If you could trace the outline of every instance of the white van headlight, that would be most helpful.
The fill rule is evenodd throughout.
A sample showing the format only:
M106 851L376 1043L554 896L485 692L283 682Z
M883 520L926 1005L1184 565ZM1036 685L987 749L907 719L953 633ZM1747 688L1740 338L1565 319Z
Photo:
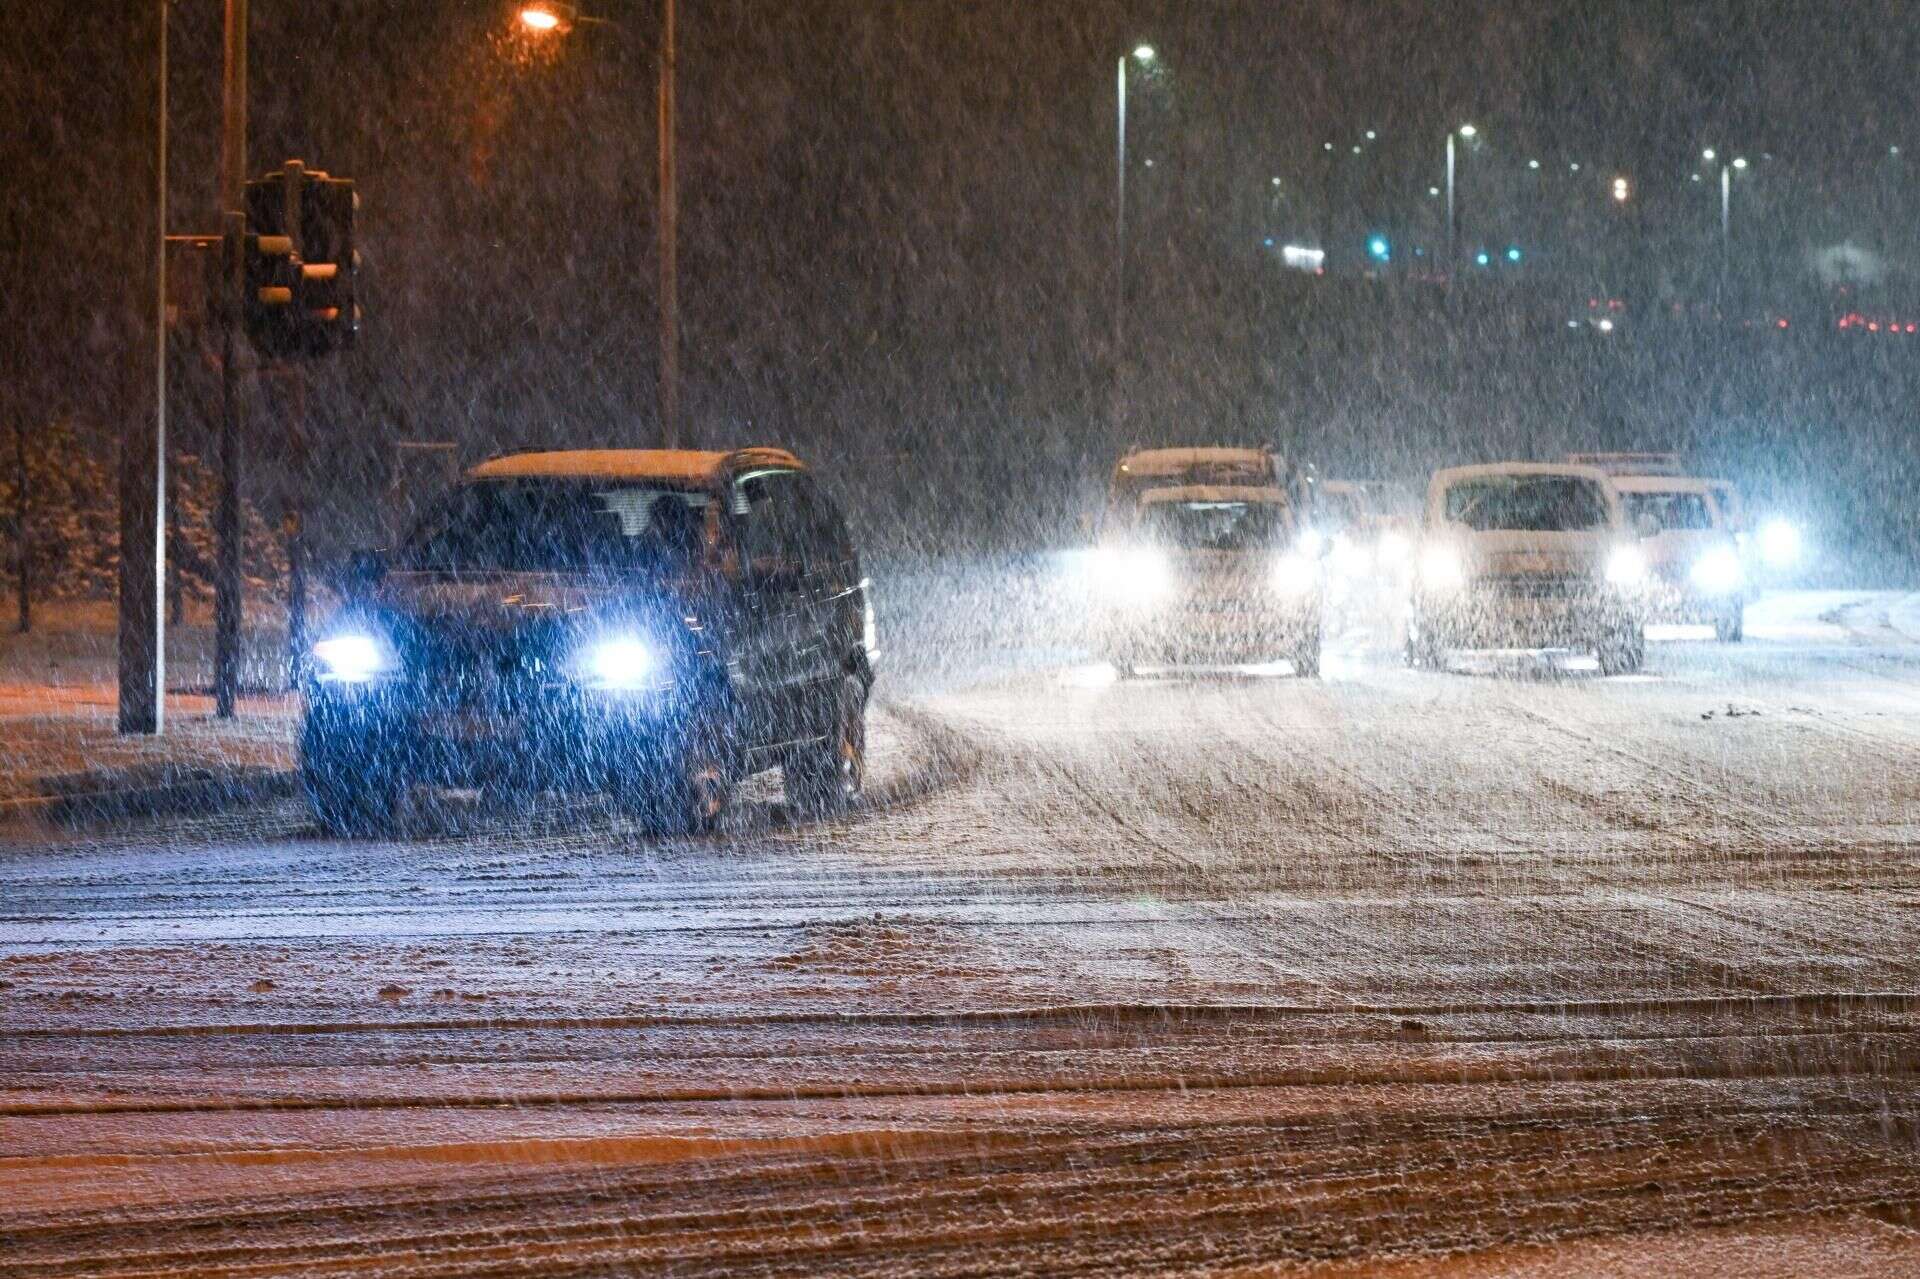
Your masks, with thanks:
M1272 583L1275 589L1284 595L1302 595L1311 591L1318 581L1317 561L1298 551L1281 555L1275 560L1272 571Z
M396 668L397 656L382 638L367 631L345 630L329 634L312 646L316 675L325 682L349 684L365 683Z
M1743 572L1739 556L1731 547L1720 546L1709 549L1696 560L1690 571L1691 580L1696 587L1711 594L1726 594L1737 590L1742 583Z
M1636 547L1623 546L1613 549L1606 562L1604 575L1611 585L1622 588L1635 586L1644 579L1647 569L1645 557Z
M1118 602L1141 605L1153 603L1165 595L1171 587L1171 570L1166 556L1157 550L1143 547L1124 548L1111 547L1094 550L1087 562L1092 584L1103 597Z
M1465 567L1460 553L1453 548L1444 546L1428 547L1421 555L1419 564L1420 582L1428 590L1443 591L1456 589L1463 584L1465 577Z

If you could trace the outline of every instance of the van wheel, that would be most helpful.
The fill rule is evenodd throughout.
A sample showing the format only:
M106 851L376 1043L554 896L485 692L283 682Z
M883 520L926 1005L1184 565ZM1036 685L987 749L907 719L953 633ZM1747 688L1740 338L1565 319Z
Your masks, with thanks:
M622 810L658 835L681 835L706 833L718 825L730 803L737 775L722 733L708 726L691 726L658 756L637 768L617 785L614 797Z
M298 777L311 815L324 834L337 838L372 838L392 835L398 830L403 798L411 788L403 777L378 766L368 768L364 761L349 763L327 748L302 748Z
M853 675L845 675L824 694L822 738L792 752L783 763L783 783L789 807L807 815L823 815L841 811L860 802L864 789L866 738L865 712L867 688Z
M1622 628L1596 645L1596 653L1602 675L1620 675L1638 672L1644 664L1645 650L1644 629L1636 623Z
M1320 678L1321 670L1322 638L1321 629L1316 626L1301 648L1295 651L1290 658L1296 677L1308 679Z
M1408 666L1415 669L1429 671L1442 671L1445 667L1445 652L1430 634L1410 624L1405 647L1405 659Z

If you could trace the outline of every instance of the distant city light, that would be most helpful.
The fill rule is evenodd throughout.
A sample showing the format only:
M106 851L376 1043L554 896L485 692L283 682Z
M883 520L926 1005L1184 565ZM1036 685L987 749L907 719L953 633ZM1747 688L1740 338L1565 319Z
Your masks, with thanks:
M1429 186L1429 197L1438 197L1441 193L1441 189L1437 186Z
M1703 181L1701 173L1696 172L1690 175L1690 180L1694 182L1699 182Z
M1322 249L1290 244L1282 246L1281 253L1283 263L1289 267L1305 270L1318 270L1324 263L1325 253Z
M1537 159L1530 159L1528 162L1528 168L1531 170L1539 170L1541 167L1541 162Z
M1609 318L1601 318L1597 324L1597 328L1603 333L1611 333L1615 326L1613 321Z
M518 16L521 24L530 30L538 32L549 32L558 28L561 23L560 15L544 5L531 5L521 9Z
M1377 131L1369 129L1365 133L1365 138L1369 141L1376 140L1377 136Z
M1745 157L1736 157L1732 162L1732 167L1737 170L1745 170L1748 166L1748 162Z
M1490 255L1485 251L1481 251L1477 253L1475 260L1478 265L1484 267L1489 265L1491 260Z
M1133 55L1136 60L1143 64L1151 63L1156 58L1156 50L1149 44L1139 44L1133 51Z
M1705 148L1702 153L1702 159L1707 162L1712 162L1717 158L1717 154L1714 148Z
M1356 143L1352 148L1352 153L1357 155L1362 153L1363 147Z
M1522 252L1518 246L1510 246L1506 251L1505 255L1508 261L1514 263L1520 262L1522 258Z
M1277 176L1271 177L1270 184L1274 187L1280 187L1282 184L1282 179Z
M1461 137L1471 139L1477 136L1477 130L1475 126L1470 123L1460 125L1458 131Z
M1615 201L1624 202L1630 198L1631 191L1629 181L1625 176L1613 178L1611 191L1612 197Z
M1377 260L1386 261L1390 259L1391 253L1389 241L1383 236L1376 235L1370 238L1367 245L1369 254Z
M1581 165L1577 162L1571 162L1569 166L1571 172L1576 172L1580 171Z

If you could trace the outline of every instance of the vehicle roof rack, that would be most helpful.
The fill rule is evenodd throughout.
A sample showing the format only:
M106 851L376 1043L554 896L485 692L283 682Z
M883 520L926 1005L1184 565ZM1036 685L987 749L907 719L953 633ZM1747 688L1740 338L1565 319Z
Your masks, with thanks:
M1568 463L1594 467L1611 476L1648 476L1683 477L1688 473L1678 452L1579 452L1569 453L1566 458Z

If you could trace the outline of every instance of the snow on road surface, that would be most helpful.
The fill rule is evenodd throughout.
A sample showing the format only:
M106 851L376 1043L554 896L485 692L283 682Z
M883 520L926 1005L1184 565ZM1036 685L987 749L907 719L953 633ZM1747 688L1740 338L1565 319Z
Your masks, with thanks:
M875 805L827 825L791 825L763 782L717 838L651 842L584 801L530 815L462 814L395 844L324 842L293 805L0 848L0 1274L498 1274L1517 1273L1920 1274L1920 875L1920 664L1912 598L1859 593L1772 597L1754 607L1747 644L1656 643L1643 676L1609 679L1511 655L1415 674L1361 630L1335 644L1323 682L1221 671L1113 681L1040 645L993 673L941 665L875 721Z

